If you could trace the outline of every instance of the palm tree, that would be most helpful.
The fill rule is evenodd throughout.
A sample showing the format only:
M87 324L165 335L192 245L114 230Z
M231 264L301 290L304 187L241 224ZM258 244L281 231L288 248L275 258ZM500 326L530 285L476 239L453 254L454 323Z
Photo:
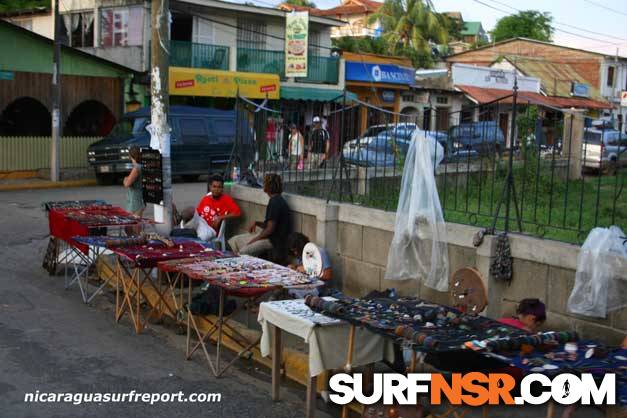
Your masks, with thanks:
M382 29L384 39L388 44L394 54L411 56L415 64L429 62L431 55L431 43L442 44L447 42L447 30L441 16L434 11L429 0L386 0L379 10L368 18L368 23L372 24L379 21Z

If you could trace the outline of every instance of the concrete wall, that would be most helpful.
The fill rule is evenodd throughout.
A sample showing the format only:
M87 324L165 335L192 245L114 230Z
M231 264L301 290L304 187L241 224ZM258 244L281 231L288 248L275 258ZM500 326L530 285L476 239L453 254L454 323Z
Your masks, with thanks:
M574 329L584 338L601 338L612 344L618 344L627 333L627 308L614 312L606 319L595 319L569 314L565 306L574 284L577 259L580 247L559 242L515 235L510 236L511 249L514 260L514 277L510 285L489 280L489 267L494 255L494 236L487 236L479 248L472 247L472 238L479 228L457 224L448 224L449 260L451 273L462 267L473 266L483 274L488 290L489 304L487 314L493 318L513 314L516 302L526 297L538 297L546 303L548 309L546 329ZM375 289L396 288L401 295L416 296L441 303L451 303L448 293L441 293L425 287L415 281L390 281L384 279L388 252L394 229L395 213L345 204L289 194L284 194L293 212L295 229L305 234L313 241L326 248L332 258L335 286L351 296L362 296ZM243 231L252 220L263 220L268 197L259 189L253 189L235 185L231 191L232 195L242 208L244 215L241 222L230 224L227 233L230 236ZM627 264L625 270L627 279Z

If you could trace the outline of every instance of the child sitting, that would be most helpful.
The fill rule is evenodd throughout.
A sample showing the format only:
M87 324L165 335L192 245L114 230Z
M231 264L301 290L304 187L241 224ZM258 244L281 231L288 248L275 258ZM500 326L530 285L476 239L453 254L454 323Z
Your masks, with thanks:
M536 298L528 298L520 301L516 311L516 317L510 318L500 318L498 321L507 325L533 333L538 332L538 328L546 319L546 309L545 304Z
M308 237L300 233L293 233L288 236L287 244L288 244L289 255L292 259L292 263L287 266L290 268L305 273L305 268L302 260L304 247L310 241ZM323 248L318 247L321 256L322 266L321 271L318 277L321 280L327 282L332 279L332 270L329 256ZM311 288L307 287L302 289L290 289L289 294L294 297L299 298L303 298L309 294L320 295L317 287Z

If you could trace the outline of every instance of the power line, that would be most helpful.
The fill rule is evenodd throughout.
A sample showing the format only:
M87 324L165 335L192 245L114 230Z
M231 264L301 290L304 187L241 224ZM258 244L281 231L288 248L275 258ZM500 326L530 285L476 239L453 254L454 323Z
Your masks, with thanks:
M555 31L563 32L571 35L586 39L593 40L599 42L604 42L609 45L620 45L620 43L613 42L609 42L605 40L590 37L561 29L557 28L554 28ZM492 9L500 12L506 15L511 15L511 12L501 9L490 4L484 2L480 0L472 0L475 2Z
M596 6L621 15L627 16L627 13L608 7L595 1L589 0L583 0L585 1Z
M615 39L619 39L627 42L627 39L614 36L615 35L610 35L598 32L592 31L579 27L569 24L557 21L554 22L560 25L569 27L580 31L589 33ZM519 12L522 12L522 10L497 0L489 0L493 3L499 4Z

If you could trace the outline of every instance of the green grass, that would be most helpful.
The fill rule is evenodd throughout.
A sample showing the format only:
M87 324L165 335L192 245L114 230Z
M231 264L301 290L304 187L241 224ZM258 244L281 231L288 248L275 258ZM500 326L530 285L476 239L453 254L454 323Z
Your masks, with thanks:
M525 234L579 244L584 241L589 231L596 226L617 225L627 232L627 169L621 169L617 175L586 174L582 179L566 181L557 168L552 170L550 161L542 160L538 166L537 161L517 162L513 172L518 206L521 210L522 230ZM438 189L446 221L485 227L491 227L507 176L504 161L495 170L469 174L438 176ZM400 177L371 180L369 194L360 196L356 195L356 182L352 182L353 203L365 206L392 211L396 210L400 189ZM329 194L329 185L300 184L295 192L306 195L350 202L349 183L345 181L342 196L338 193L339 183L334 186L334 193ZM519 232L513 200L510 207L510 231ZM505 204L501 208L496 226L498 230L504 230Z

